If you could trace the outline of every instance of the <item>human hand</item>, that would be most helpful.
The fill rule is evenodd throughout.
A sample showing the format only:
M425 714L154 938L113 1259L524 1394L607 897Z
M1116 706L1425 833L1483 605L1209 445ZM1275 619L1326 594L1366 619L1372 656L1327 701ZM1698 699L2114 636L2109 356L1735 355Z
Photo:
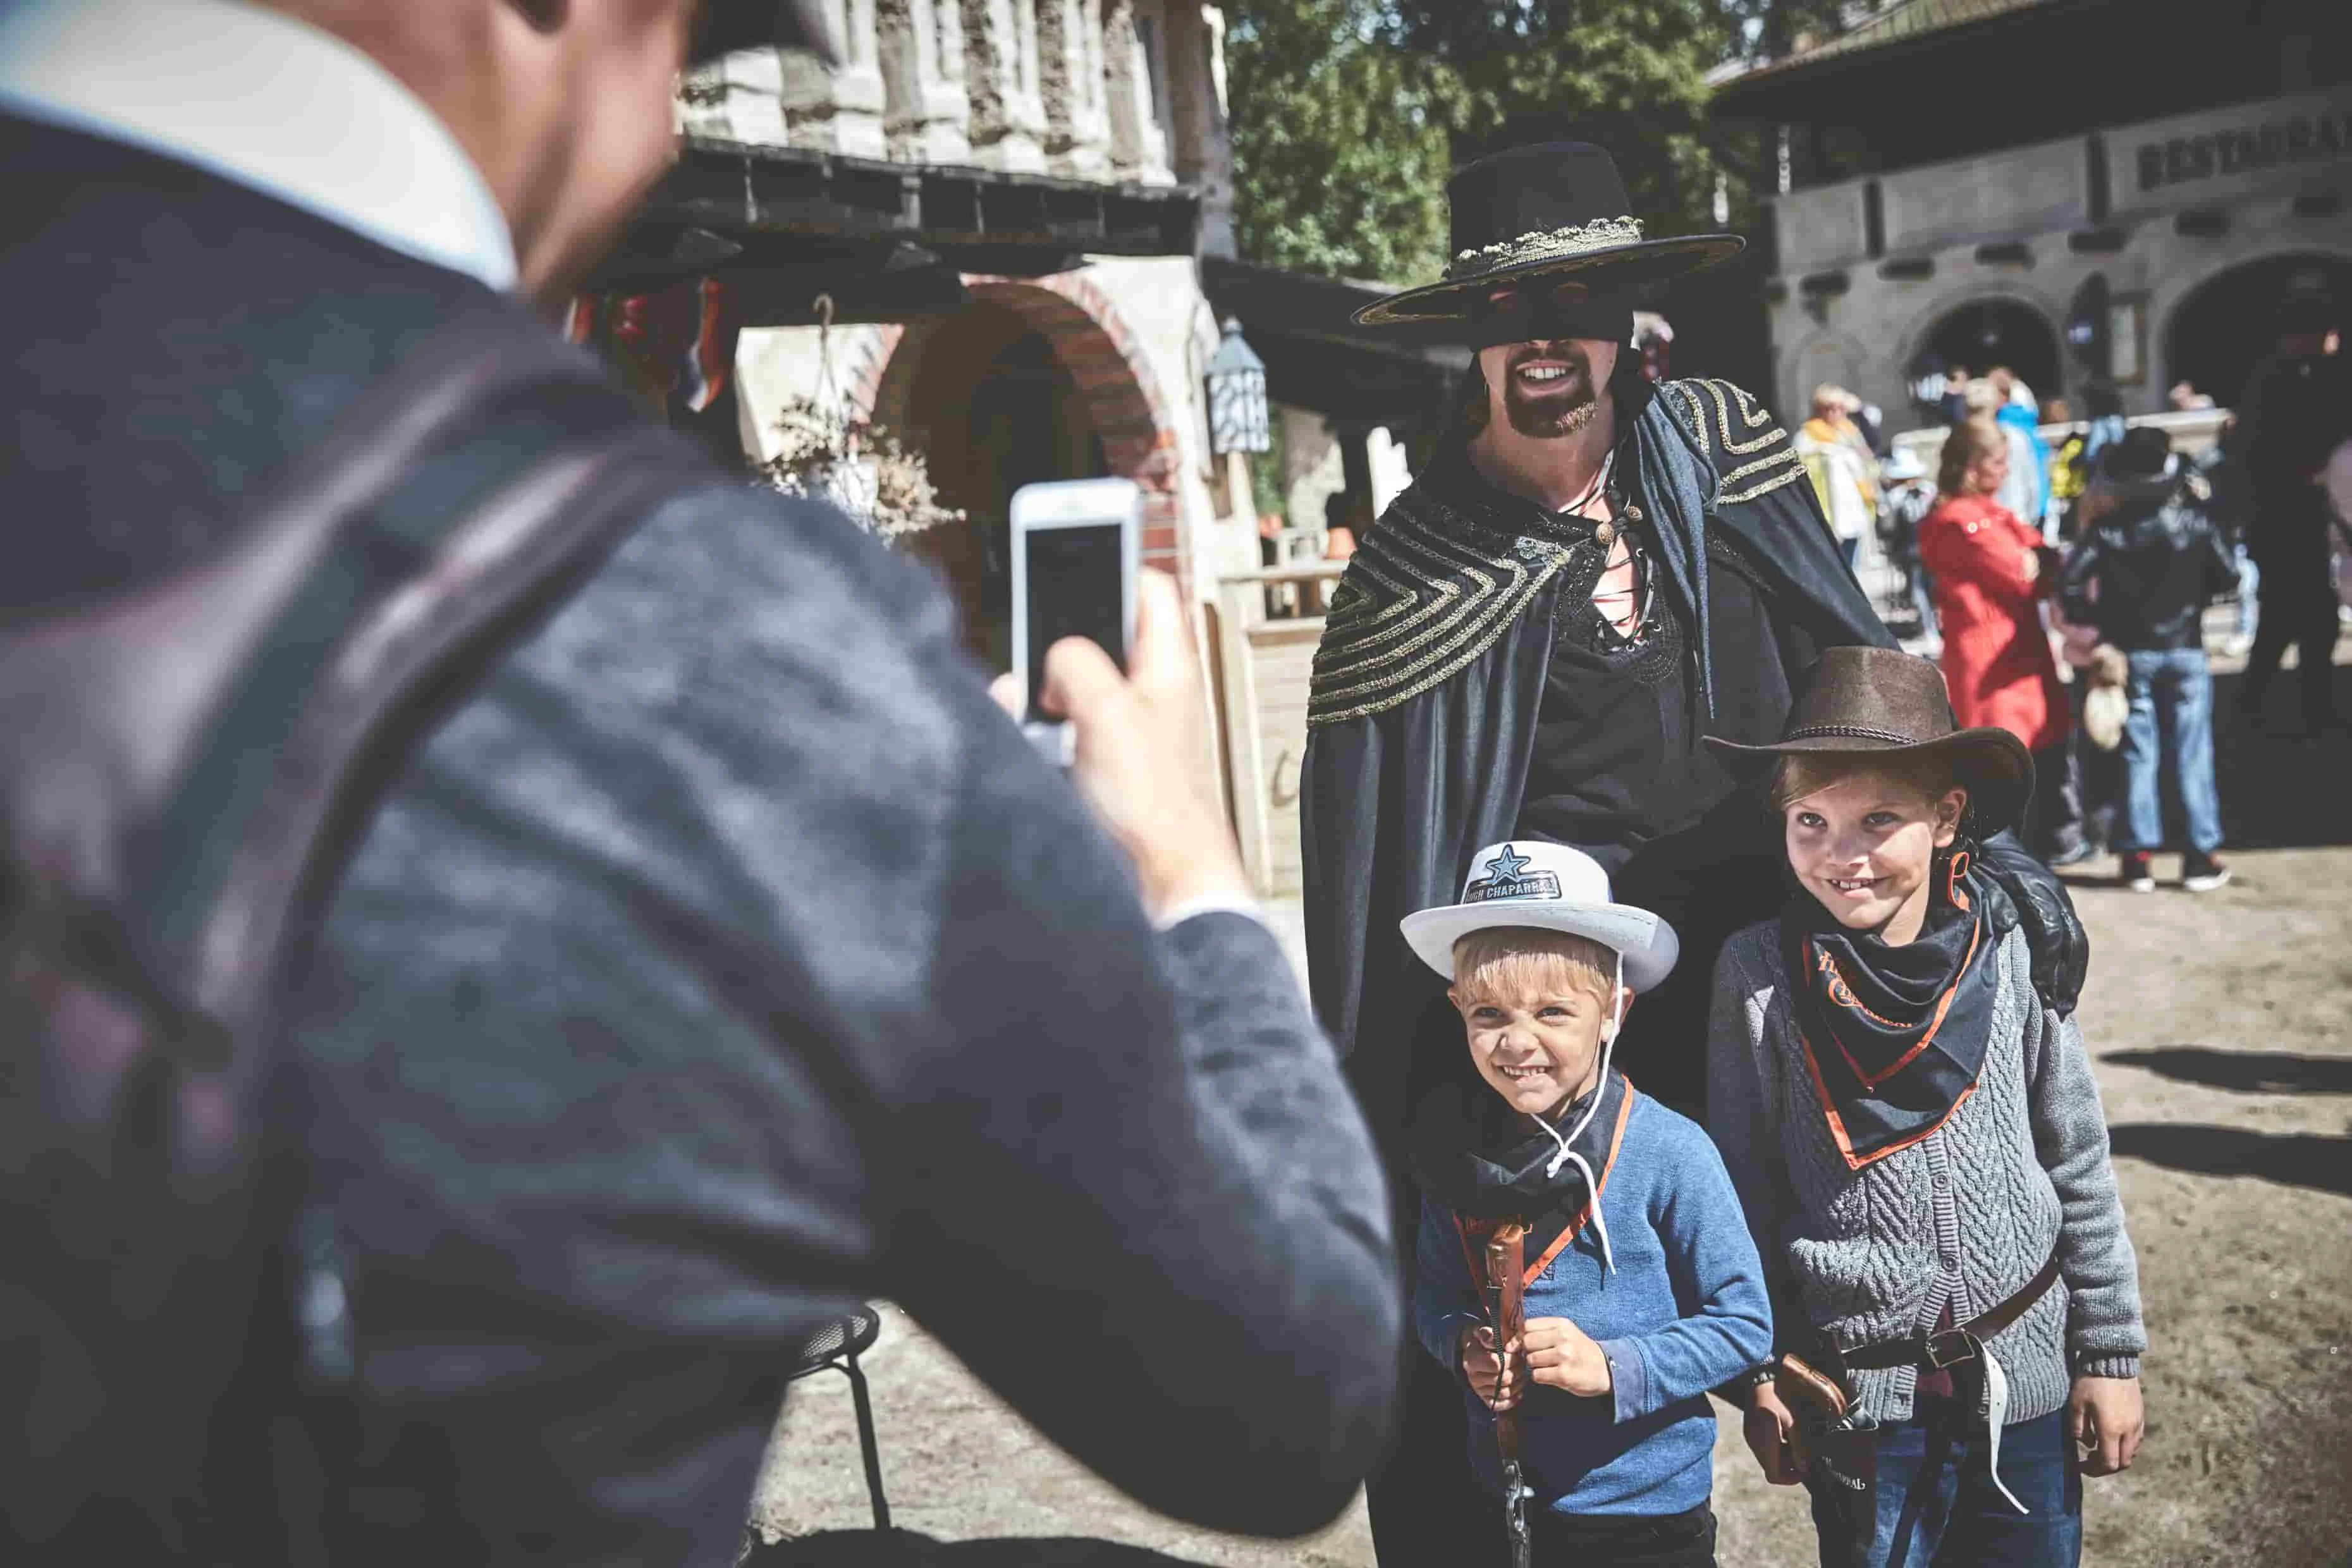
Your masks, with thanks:
M1475 1394L1492 1409L1499 1413L1515 1407L1520 1395L1521 1379L1517 1371L1518 1342L1514 1341L1507 1347L1509 1356L1498 1355L1494 1346L1494 1330L1489 1326L1466 1326L1458 1336L1459 1363Z
M2039 553L2035 550L2026 549L2021 552L2021 571L2023 581L2029 584L2034 584L2042 574L2042 563Z
M1047 650L1038 710L1070 722L1076 734L1073 780L1135 866L1146 908L1156 917L1179 904L1201 899L1250 900L1253 896L1214 778L1209 709L1184 607L1172 577L1147 569L1138 575L1136 630L1125 675L1098 646L1085 637L1064 638ZM1007 676L991 689L998 701L1018 715L1022 698L1018 676Z
M1744 1418L1744 1436L1769 1484L1787 1487L1803 1482L1811 1466L1798 1422L1770 1383L1756 1386Z
M1522 1342L1529 1380L1535 1384L1560 1388L1570 1394L1586 1396L1607 1394L1613 1385L1610 1364L1596 1342L1571 1321L1559 1318L1529 1319L1525 1325Z
M2145 1407L2139 1380L2081 1376L2074 1379L2067 1408L2068 1436L2085 1449L2081 1469L2085 1476L2099 1477L2119 1473L2133 1464L2145 1433Z

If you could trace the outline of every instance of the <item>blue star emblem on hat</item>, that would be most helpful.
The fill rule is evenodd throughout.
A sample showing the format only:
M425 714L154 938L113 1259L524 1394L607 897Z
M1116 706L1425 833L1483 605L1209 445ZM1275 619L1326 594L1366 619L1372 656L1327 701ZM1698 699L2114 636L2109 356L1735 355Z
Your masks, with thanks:
M1486 869L1490 877L1502 881L1517 881L1532 861L1528 858L1517 854L1514 846L1506 843L1500 852L1487 862Z

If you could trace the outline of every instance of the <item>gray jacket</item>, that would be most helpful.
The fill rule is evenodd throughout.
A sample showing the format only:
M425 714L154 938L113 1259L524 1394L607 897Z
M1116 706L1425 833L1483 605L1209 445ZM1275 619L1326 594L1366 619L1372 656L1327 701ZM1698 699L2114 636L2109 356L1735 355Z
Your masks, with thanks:
M1988 1346L2010 1376L2010 1422L2031 1420L2064 1405L2072 1375L2136 1377L2145 1343L2135 1258L2115 1183L2103 1111L2078 1026L2043 1008L2032 987L2026 939L2013 931L2001 942L1993 1040L1975 1091L1928 1137L1853 1173L1832 1142L1794 1026L1773 923L1747 928L1727 942L1717 963L1711 1027L1708 1123L1739 1193L1772 1290L1779 1348L1804 1353L1825 1341L1845 1349L1933 1329L1947 1300L1961 1324L2011 1295L2058 1249L2062 1280ZM1853 1373L1852 1389L1862 1407L1884 1423L1909 1419L1916 1372L1907 1367Z

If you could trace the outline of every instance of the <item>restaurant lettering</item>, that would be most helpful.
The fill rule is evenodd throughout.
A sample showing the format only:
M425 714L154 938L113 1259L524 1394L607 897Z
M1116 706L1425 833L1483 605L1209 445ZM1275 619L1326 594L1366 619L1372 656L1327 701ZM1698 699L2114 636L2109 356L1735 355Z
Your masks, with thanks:
M2145 142L2136 148L2138 189L2143 191L2299 163L2341 158L2352 148L2352 111L2332 110L2323 112L2291 115L2252 125Z

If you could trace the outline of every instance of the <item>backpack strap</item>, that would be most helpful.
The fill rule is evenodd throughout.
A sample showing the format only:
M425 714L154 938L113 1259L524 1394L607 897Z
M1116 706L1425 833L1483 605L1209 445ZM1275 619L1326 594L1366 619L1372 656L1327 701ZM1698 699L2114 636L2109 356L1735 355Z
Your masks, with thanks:
M656 491L687 478L700 461L685 443L646 421L595 361L503 305L453 319L366 395L307 457L278 479L252 521L213 562L85 613L61 615L0 636L0 802L31 901L57 928L57 945L145 1003L184 1012L176 1039L199 1060L224 1066L229 1039L262 1020L273 975L270 955L289 919L321 900L320 882L418 728L600 563ZM435 516L388 516L383 505L431 456L467 440L489 459L469 501ZM495 450L503 419L538 426L509 451ZM562 429L548 431L543 415L560 402Z
M151 1520L192 1493L207 1415L232 1373L279 1214L256 1209L264 1135L259 1102L287 959L316 931L347 857L415 743L603 562L663 495L714 478L702 454L646 419L597 363L503 300L453 317L337 420L324 439L280 475L227 545L205 563L109 601L0 628L0 954L13 983L0 1023L0 1173L23 1301L0 1300L0 1387L24 1376L66 1392L34 1412L0 1487L0 1520L16 1538L70 1540L82 1504L133 1492Z

